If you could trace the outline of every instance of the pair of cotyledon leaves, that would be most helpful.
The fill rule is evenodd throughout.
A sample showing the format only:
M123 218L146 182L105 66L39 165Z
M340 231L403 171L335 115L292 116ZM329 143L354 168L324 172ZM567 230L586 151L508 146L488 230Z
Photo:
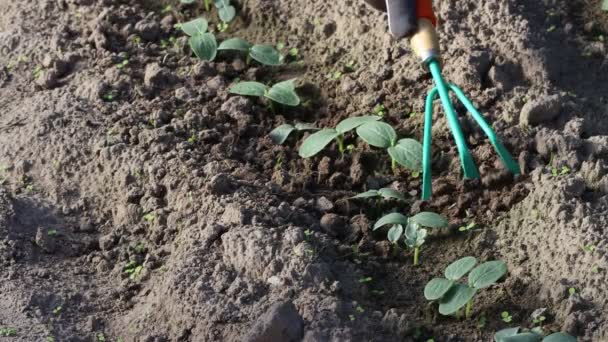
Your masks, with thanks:
M563 342L576 342L577 338L564 333L559 332L551 334L543 338L542 336L533 332L520 332L519 326L514 328L510 328L499 331L495 334L494 339L495 342Z
M272 45L266 44L259 44L253 45L242 39L238 38L227 39L218 45L215 35L213 33L207 32L208 28L208 23L206 19L202 18L198 18L191 21L181 24L182 31L189 36L189 43L192 50L198 58L208 61L213 61L216 57L218 51L229 50L244 52L250 57L260 63L273 66L282 64L282 59L280 54Z
M463 307L474 297L478 290L488 287L494 284L507 273L507 265L502 261L492 261L486 262L475 267L477 260L473 257L465 257L454 262L447 267L444 274L446 278L434 278L427 284L424 290L424 295L427 300L439 300L439 312L443 315L450 315L455 313ZM457 282L468 273L468 284L464 284Z
M420 247L425 241L427 234L427 230L420 227L433 228L444 228L448 226L448 222L445 218L438 214L430 212L421 212L409 218L403 214L397 213L391 213L384 216L375 223L373 230L376 230L387 225L392 225L387 234L388 240L393 243L398 242L401 237L404 236L406 245L411 248Z
M236 10L234 6L230 5L230 0L216 0L214 3L218 11L218 16L222 22L227 23L231 21L235 18L236 14ZM192 4L198 0L179 0L183 4Z
M297 106L300 104L300 100L295 90L295 79L285 81L274 84L271 88L260 82L248 81L240 82L232 86L229 91L233 94L248 96L265 97L275 102L289 106ZM279 130L275 132L273 140L279 141L283 142L296 127L295 125L291 131L288 127L283 127ZM306 126L300 126L300 130L304 130Z
M397 141L397 135L394 129L386 123L378 121L382 118L378 116L360 116L346 119L342 121L333 129L329 128L321 130L311 135L304 141L299 150L299 155L303 158L308 158L317 154L335 139L339 139L346 133L354 129L359 137L372 146L382 148L386 148L391 158L401 165L411 170L417 171L421 170L422 161L422 147L420 143L413 139L402 139Z

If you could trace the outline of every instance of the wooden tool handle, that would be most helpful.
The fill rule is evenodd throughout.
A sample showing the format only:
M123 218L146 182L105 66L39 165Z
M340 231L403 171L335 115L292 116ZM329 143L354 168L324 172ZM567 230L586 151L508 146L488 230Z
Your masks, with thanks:
M439 59L440 51L438 37L435 28L430 20L422 18L418 22L418 32L412 36L410 42L412 48L417 56L425 63L434 58Z

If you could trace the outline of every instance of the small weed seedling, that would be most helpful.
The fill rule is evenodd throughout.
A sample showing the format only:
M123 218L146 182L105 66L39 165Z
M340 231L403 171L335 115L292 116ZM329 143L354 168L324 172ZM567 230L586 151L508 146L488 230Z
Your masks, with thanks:
M390 242L396 244L403 238L405 245L414 250L414 266L418 265L419 261L419 255L421 246L425 243L425 239L427 235L427 230L421 227L432 228L444 228L448 226L447 220L438 214L430 212L422 212L410 218L398 213L393 213L386 215L378 220L375 224L373 229L376 230L387 225L391 226L386 236Z
M283 124L277 127L270 132L269 135L272 141L276 144L283 144L287 139L292 132L312 131L319 130L312 125L307 123L296 123L295 125L287 124Z
M552 176L557 177L557 176L566 175L570 173L570 169L566 166L562 166L561 168L554 166L554 154L552 154L550 159L549 164L551 167L551 172Z
M222 42L217 49L221 51L239 51L247 54L247 64L249 64L252 59L262 64L266 65L275 66L283 64L283 59L279 51L274 46L267 44L257 44L253 45L243 39L237 38L231 38L233 39L228 39Z
M53 310L53 314L58 315L61 313L63 309L61 305L56 307Z
M396 190L389 188L382 188L378 190L369 190L365 192L352 197L350 199L359 199L376 198L380 197L386 200L394 199L400 201L407 201L403 194Z
M469 232L471 230L475 229L477 226L475 222L471 222L466 225L459 227L459 231L462 232Z
M397 168L397 164L401 165L415 173L419 173L422 169L422 145L416 140L407 138L398 140L395 130L387 123L376 121L368 122L356 128L356 132L359 137L371 146L379 148L386 149L391 159L391 165L394 172Z
M12 337L17 336L17 330L13 328L0 328L0 337Z
M309 158L314 156L323 150L328 145L335 140L338 145L339 151L343 156L347 149L344 144L344 135L362 125L369 122L380 120L380 118L375 116L362 116L360 117L356 117L348 118L340 122L334 129L330 128L323 129L311 135L306 139L304 141L299 149L299 155L303 158Z
M277 83L270 87L258 82L247 81L238 83L232 86L229 91L232 94L247 96L265 97L271 100L270 105L272 110L272 106L273 101L287 106L298 106L300 103L300 99L295 91L295 79L289 80Z
M576 338L564 333L559 332L551 334L547 336L543 337L543 335L534 330L522 332L520 332L520 327L513 328L509 328L498 331L494 336L494 341L497 342L566 342L575 342L578 340Z
M143 266L134 261L130 261L123 269L124 272L129 275L129 280L133 280L137 279L143 270Z
M489 261L475 267L477 260L473 257L465 257L454 262L447 267L444 274L446 278L434 278L425 286L424 293L425 298L430 301L439 301L439 314L446 315L451 315L459 313L462 308L466 306L465 311L465 318L467 319L471 316L471 311L474 298L478 291L493 285L507 273L507 265L502 261ZM468 284L464 284L458 281L467 274L468 272Z
M379 104L375 106L373 110L374 115L381 116L379 117L384 117L386 114L386 109L384 105L383 104Z
M576 288L572 287L571 286L568 290L569 295L572 296L576 294L577 292Z
M501 320L506 323L511 323L512 321L512 317L508 311L502 311L500 317L501 315Z

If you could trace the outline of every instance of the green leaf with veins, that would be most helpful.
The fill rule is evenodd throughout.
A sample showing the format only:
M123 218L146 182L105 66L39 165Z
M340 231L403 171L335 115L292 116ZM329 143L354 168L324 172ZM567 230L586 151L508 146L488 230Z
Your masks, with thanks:
M248 96L257 96L259 97L264 96L268 88L267 86L263 84L258 82L248 81L243 81L245 82L240 82L234 85L230 88L229 92L233 94Z
M394 225L399 224L404 226L408 224L408 218L402 214L398 213L391 213L384 216L377 221L374 226L373 230L376 230L381 227L385 225Z
M198 18L181 24L181 30L186 34L189 36L201 35L207 32L208 27L208 23L206 19L202 18Z
M379 197L380 195L378 190L368 190L368 191L356 195L350 198L356 199L367 198Z
M366 123L380 120L381 118L377 116L362 116L358 117L353 117L342 120L336 127L335 130L341 134L344 134L349 131L354 129Z
M405 243L408 247L412 248L416 248L422 246L425 242L427 234L427 230L421 229L415 224L410 223L406 226L405 233Z
M230 22L235 18L236 14L236 10L233 6L229 5L230 6L225 6L219 9L218 11L218 15L221 21L225 23L229 23Z
M422 153L423 149L421 144L417 141L413 139L401 139L395 145L388 148L388 152L392 159L393 159L399 164L403 166L412 171L422 171Z
M395 131L389 124L382 122L375 121L366 123L360 126L356 129L357 135L371 146L382 148L387 148L391 146L396 142L397 136Z
M475 289L463 284L455 284L440 300L439 310L440 314L445 315L450 315L456 313L460 309L466 305L474 296L476 292Z
M558 332L547 336L541 341L546 342L576 342L577 340L578 339L574 337L564 333Z
M412 221L423 227L432 228L444 228L448 226L448 222L445 218L438 214L430 212L422 212L409 219Z
M273 66L282 65L280 52L276 50L274 46L267 44L258 44L251 47L250 52L250 56L255 60L263 64Z
M270 132L269 135L272 141L276 144L282 144L286 141L288 137L295 129L295 127L289 124L284 124L277 127Z
M298 96L295 91L295 78L290 80L284 81L273 85L265 96L270 99L278 103L289 106L297 106L300 104L300 100Z
M245 40L240 38L232 38L224 41L218 46L218 50L234 50L244 52L249 52L251 46L252 45Z
M442 278L434 278L426 285L424 291L424 295L427 300L437 300L443 297L450 289L454 284L454 282L450 280Z
M477 289L481 289L490 286L494 284L507 273L507 265L502 261L490 261L482 264L474 268L470 273L468 277L468 281L470 286Z
M399 239L400 239L402 235L404 230L402 225L393 225L389 230L387 235L388 239L391 243L397 243Z
M311 130L318 130L318 128L314 127L315 126L309 123L296 123L295 126L296 130L300 131Z
M406 200L404 196L398 191L390 188L381 188L378 192L380 196L381 196L385 199L394 199L402 201Z
M302 144L299 149L299 153L300 157L304 158L308 158L313 156L317 154L333 141L333 140L340 135L333 129L323 129L309 136Z
M477 261L475 257L468 256L470 257L465 257L458 260L450 264L445 270L445 277L450 280L456 281L463 277L466 274L476 265Z
M213 61L215 59L217 52L217 42L214 35L210 33L204 33L191 36L189 40L191 49L192 49L197 57L203 60L209 61Z

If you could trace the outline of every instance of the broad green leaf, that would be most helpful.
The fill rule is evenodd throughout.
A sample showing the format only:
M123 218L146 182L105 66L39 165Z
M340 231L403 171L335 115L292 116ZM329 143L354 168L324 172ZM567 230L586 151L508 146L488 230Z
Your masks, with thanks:
M314 127L314 125L307 123L296 123L295 125L295 129L299 131L314 130L318 130L318 128Z
M459 309L463 307L475 296L476 290L470 287L463 284L455 284L440 300L439 310L440 314L445 315L450 315L456 313Z
M408 221L407 217L399 213L391 213L384 216L377 221L374 226L373 230L375 230L385 225L398 225L396 224L403 225L407 225Z
M300 157L304 158L308 158L314 156L326 147L330 143L339 135L334 129L323 129L309 136L302 144L299 149L299 153Z
M388 148L388 152L392 159L393 159L399 164L405 167L410 170L415 171L422 171L422 153L423 149L421 144L417 141L413 139L400 139L396 145Z
M403 226L401 225L393 225L389 230L387 235L388 239L391 243L396 243L401 237L403 233Z
M180 0L180 3L185 4L191 4L195 2L197 0Z
M383 197L385 199L394 199L402 201L406 200L404 196L398 191L390 188L383 188L379 190L378 191L379 195Z
M494 336L494 341L496 342L500 342L502 338L518 335L520 327L515 327L513 328L509 328L498 331Z
M229 5L221 8L218 11L218 15L221 21L225 23L228 23L232 21L236 15L236 11L234 7Z
M525 332L527 333L521 333L516 335L504 337L498 340L500 342L540 342L542 337L538 335L533 333Z
M432 228L444 228L448 226L448 222L445 218L438 214L430 212L422 212L409 219L413 222L423 227Z
M197 57L203 60L209 61L213 61L215 59L217 52L217 43L214 35L210 33L205 33L203 34L198 34L190 37L189 39L191 48L194 52Z
M218 9L221 8L225 7L230 5L230 1L228 0L215 0L214 3L214 4Z
M356 195L350 198L356 199L361 198L371 198L380 196L379 191L377 190L368 190L368 191Z
M251 47L250 52L250 56L255 60L263 64L268 65L274 66L282 64L280 52L276 50L274 46L266 44L258 44Z
M387 148L393 145L397 137L395 130L388 124L383 122L371 121L373 122L368 122L360 126L356 129L357 135L371 146L382 148Z
M602 10L607 11L608 11L608 0L604 0L602 6Z
M266 97L278 103L289 106L297 106L300 104L300 100L298 96L295 91L295 79L284 81L273 85L266 95Z
M558 332L547 336L541 341L546 342L576 342L577 338L564 333Z
M465 257L458 260L452 263L446 268L445 273L445 277L451 280L456 281L463 277L467 273L476 265L477 261L475 257L469 257Z
M450 289L454 285L453 281L443 278L434 278L425 286L424 291L424 295L427 300L437 300L443 297Z
M295 127L289 124L284 124L277 127L269 133L269 135L272 141L277 144L282 144L286 141L289 136L295 129Z
M490 286L494 284L507 273L507 265L502 261L489 261L491 262L486 262L474 268L470 273L468 277L469 286L479 289L485 288Z
M208 27L208 23L206 19L202 18L198 18L193 20L192 20L185 23L181 24L181 28L183 32L189 36L201 35L207 32Z
M427 235L427 230L419 228L417 224L412 224L411 222L407 226L405 232L405 242L408 247L413 248L420 247L425 243L425 239Z
M257 82L247 81L243 81L245 82L240 82L232 86L229 91L230 93L235 94L247 96L263 96L266 92L267 86L261 83Z
M362 125L369 122L378 121L382 118L378 116L361 116L359 117L353 117L343 120L337 125L335 129L341 134L345 134L345 133Z
M244 52L248 52L252 45L245 40L240 38L232 38L224 41L219 45L218 50L235 50Z

